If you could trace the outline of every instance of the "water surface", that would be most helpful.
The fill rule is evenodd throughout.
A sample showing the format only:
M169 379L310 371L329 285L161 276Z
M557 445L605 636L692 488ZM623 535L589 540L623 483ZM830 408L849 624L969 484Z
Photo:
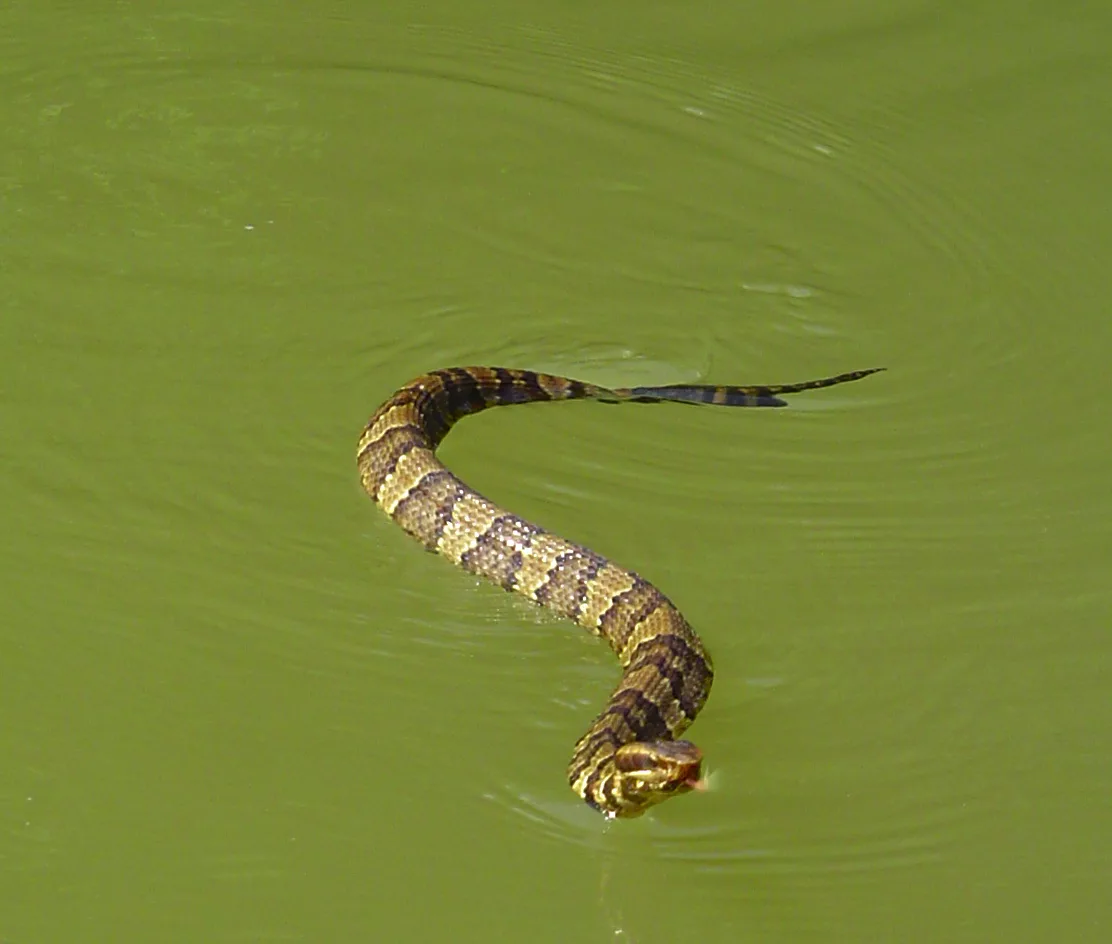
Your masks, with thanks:
M854 9L497 5L478 15L452 6L262 5L247 1L168 14L158 4L10 5L0 31L0 394L4 439L0 835L0 938L6 940L1089 941L1109 926L1109 564L1107 252L1107 12L989 4L858 4ZM605 382L785 382L884 364L889 372L764 412L563 403L498 411L463 423L442 450L455 471L503 505L644 573L679 605L713 650L718 678L692 735L707 753L716 789L608 827L566 790L566 756L617 677L612 656L596 641L422 552L361 496L354 472L354 440L373 407L413 374L455 363L506 364Z

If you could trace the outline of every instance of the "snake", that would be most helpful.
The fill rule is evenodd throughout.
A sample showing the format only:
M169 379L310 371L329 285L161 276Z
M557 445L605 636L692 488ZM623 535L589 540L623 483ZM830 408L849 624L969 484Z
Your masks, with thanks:
M705 704L714 676L711 658L703 642L674 604L648 580L584 546L562 538L493 503L463 482L439 461L435 451L453 425L463 417L495 406L586 399L609 403L671 402L744 407L786 407L780 396L859 380L884 368L871 368L793 384L742 386L679 384L612 389L565 377L519 369L475 366L432 370L404 384L374 412L358 439L357 464L363 490L391 519L425 547L466 570L570 620L606 641L619 660L622 674L607 703L575 745L566 775L574 793L609 819L636 817L669 797L705 788L702 751L681 736Z

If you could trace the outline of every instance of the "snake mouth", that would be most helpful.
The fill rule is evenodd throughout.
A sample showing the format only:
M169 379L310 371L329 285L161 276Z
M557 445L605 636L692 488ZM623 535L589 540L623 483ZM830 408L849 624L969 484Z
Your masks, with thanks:
M678 779L684 789L699 792L705 792L708 788L708 784L707 777L704 775L701 762L697 762L689 765Z

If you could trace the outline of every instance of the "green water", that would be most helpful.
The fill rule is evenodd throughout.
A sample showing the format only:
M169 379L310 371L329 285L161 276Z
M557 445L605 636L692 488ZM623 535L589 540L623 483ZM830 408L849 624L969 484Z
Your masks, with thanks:
M0 553L0 940L7 942L183 941L1100 942L1112 937L1112 698L1108 410L1112 228L1107 210L1110 7L1040 3L666 4L358 4L46 4L22 1L0 11ZM715 655L716 688L691 734L707 754L715 790L670 802L643 820L605 825L566 790L566 757L617 675L613 657L596 641L422 552L361 495L354 472L354 440L372 408L411 375L459 362L548 369L599 382L784 382L883 364L889 372L764 412L568 404L497 411L463 423L442 450L454 470L501 504L641 571L678 603Z

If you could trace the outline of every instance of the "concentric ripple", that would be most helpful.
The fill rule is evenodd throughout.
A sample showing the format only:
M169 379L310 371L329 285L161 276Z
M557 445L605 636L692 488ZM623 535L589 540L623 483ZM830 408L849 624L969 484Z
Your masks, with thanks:
M1055 422L1089 392L1077 338L1035 345L1037 321L1058 308L1058 273L1010 232L1001 204L954 186L951 163L919 149L913 120L899 112L850 103L837 114L816 114L730 76L660 56L597 52L542 29L481 36L443 27L354 28L344 49L229 35L223 56L141 35L126 49L71 48L50 73L8 56L5 75L21 91L0 136L10 157L0 183L18 288L8 302L10 337L42 358L17 381L59 419L49 438L19 422L20 465L8 473L31 497L29 506L97 587L136 573L166 594L161 637L135 616L101 631L125 635L154 662L179 646L232 678L250 651L337 685L354 714L378 720L386 703L412 732L446 724L442 693L451 692L460 740L485 760L460 772L456 789L485 798L538 837L594 848L603 827L565 790L563 753L617 673L609 654L421 556L384 522L367 523L354 490L348 445L365 414L410 376L441 365L483 363L546 369L607 384L658 382L780 383L879 365L890 371L849 387L799 396L782 412L577 405L521 409L461 425L444 457L467 482L515 511L644 573L681 606L716 654L717 686L693 733L721 774L718 791L676 802L625 831L661 858L729 879L786 874L805 883L932 862L984 801L962 773L980 747L985 668L1009 650L997 619L1058 594L1074 600L1100 568L1057 531L1073 466L1096 457L1102 435ZM1087 480L1073 512L1097 522L1110 509L1106 492ZM1051 555L1078 562L1075 574L1016 586ZM98 358L99 388L70 383L89 351ZM204 600L174 597L181 580L205 582ZM106 413L119 419L95 438L84 431ZM204 534L182 550L179 534Z

